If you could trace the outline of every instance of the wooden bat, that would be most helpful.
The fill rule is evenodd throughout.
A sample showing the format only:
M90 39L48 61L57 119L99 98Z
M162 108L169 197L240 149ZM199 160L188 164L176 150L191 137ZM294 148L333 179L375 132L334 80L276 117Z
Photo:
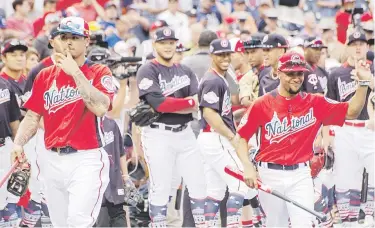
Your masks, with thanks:
M19 161L17 160L16 160L10 169L0 181L0 188L2 187L5 182L6 182L9 177L14 171L18 166L19 165Z
M366 170L366 168L364 168L363 172L363 176L361 192L361 196L360 201L361 203L365 203L367 202L368 186L368 175L369 175Z
M323 214L317 212L306 207L295 201L275 190L274 190L268 186L264 185L258 180L258 188L262 191L266 192L275 196L298 207L307 212L317 217L321 222L325 222L327 220L327 216ZM241 181L244 181L243 172L239 170L226 166L224 170L226 173Z

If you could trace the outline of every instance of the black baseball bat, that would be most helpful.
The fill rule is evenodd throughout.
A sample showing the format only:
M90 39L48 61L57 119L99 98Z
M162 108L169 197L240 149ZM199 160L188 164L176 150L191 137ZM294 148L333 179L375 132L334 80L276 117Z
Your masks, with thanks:
M327 220L327 216L323 214L317 212L308 208L293 200L279 192L275 190L274 190L268 186L263 185L261 182L258 182L258 189L273 195L283 200L292 204L309 213L317 217L321 222L325 222ZM225 172L230 175L241 181L244 181L243 172L241 171L227 166L226 168L225 166Z
M363 172L363 176L361 192L361 197L360 201L361 203L365 203L367 202L368 186L368 178L369 174L366 172L366 168L364 168Z

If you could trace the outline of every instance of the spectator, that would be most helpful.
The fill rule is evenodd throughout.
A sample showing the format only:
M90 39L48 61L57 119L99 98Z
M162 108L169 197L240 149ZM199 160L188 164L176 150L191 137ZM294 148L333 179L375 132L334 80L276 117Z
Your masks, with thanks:
M319 13L319 14L321 18L334 17L341 6L342 2L341 1L343 0L318 0L316 3L318 7Z
M140 15L139 10L138 10L133 7L128 7L126 15L131 25L130 33L132 34L139 39L140 42L144 42L142 41L149 39L148 33L149 29L150 23L146 18Z
M57 17L53 12L45 17L45 23L43 31L35 40L33 44L33 45L38 52L40 56L41 60L51 55L52 54L52 50L48 48L49 41L51 34L52 30L59 24L60 19L61 18Z
M7 24L7 29L10 33L11 35L20 39L24 39L29 36L34 36L33 26L32 25L28 18L27 18L30 11L30 5L28 1L26 0L15 0L12 4L13 8L15 12L13 16L8 17L6 22Z
M334 20L326 19L328 18L324 18L320 21L319 25L322 35L321 37L323 42L328 48L328 58L332 58L338 60L336 61L342 62L343 56L344 58L345 45L344 45L338 41L336 36L335 35L335 27Z
M103 19L105 19L106 18L104 9L103 8L96 0L82 0L82 2L73 4L72 6L68 7L66 11L69 16L77 16L81 17L87 22L94 21L96 20L98 16Z
M34 33L37 37L39 34L39 33L43 28L45 20L46 15L47 15L51 13L56 12L56 8L57 0L44 0L43 3L43 15L35 20L33 23ZM60 11L56 13L61 17L62 15L62 13Z
M286 29L279 27L278 22L278 12L276 9L272 8L266 11L266 16L265 23L266 21L266 26L264 29L264 33L269 34L276 33L286 37L289 36L289 32Z
M337 40L343 44L347 43L346 42L347 34L347 30L349 26L351 23L352 18L351 17L351 13L354 8L355 2L355 0L343 0L343 4L341 9L337 13L335 19L337 26Z
M200 5L199 5L197 17L199 22L202 22L206 29L213 30L211 31L216 31L218 27L222 22L222 18L224 18L229 15L229 13L226 9L224 5L223 5L218 1L204 0L200 0Z
M188 11L187 10L186 15L188 16L189 24L189 28L193 23L194 25L197 21L197 11L196 9L192 9Z
M314 37L320 36L317 26L315 15L313 12L306 12L304 16L304 27L300 34L303 38Z
M267 25L265 19L266 21L266 17L267 18L265 13L271 8L273 7L271 0L262 0L258 8L259 15L259 19L257 23L258 31L264 31L264 30Z
M190 26L190 37L191 37L187 46L191 50L184 54L187 55L189 55L194 53L197 51L198 47L198 42L200 34L204 31L204 28L202 24L200 23L195 23Z
M255 21L251 14L247 11L247 7L245 3L245 0L235 0L233 4L233 6L234 12L230 15L236 18L239 25L239 29L242 30L247 30L251 32L252 33L256 33L257 31L257 29Z
M30 47L26 53L26 66L23 74L26 76L28 76L31 69L35 67L38 63L40 61L40 57L38 51L34 48Z
M106 18L101 18L100 24L103 29L104 30L105 30L109 27L115 27L116 20L119 18L119 11L116 4L112 2L108 2L104 5L105 17Z
M157 16L157 19L166 21L168 23L169 27L175 31L177 37L181 43L186 44L189 40L190 37L185 35L189 34L188 30L189 22L188 17L185 13L178 12L178 0L169 0L168 3L168 9Z
M30 12L28 14L28 18L30 21L34 21L36 19L43 13L37 9L36 10L35 4L35 0L27 0L30 5Z

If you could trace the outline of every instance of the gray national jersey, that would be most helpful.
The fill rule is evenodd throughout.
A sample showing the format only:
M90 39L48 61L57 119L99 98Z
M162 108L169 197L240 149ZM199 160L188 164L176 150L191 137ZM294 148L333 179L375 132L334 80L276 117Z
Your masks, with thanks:
M191 69L184 65L175 64L170 67L162 65L155 60L153 60L140 67L137 73L137 81L139 92L139 98L144 99L145 95L153 93L156 94L162 94L167 97L183 98L196 95L198 91L198 83L196 75L191 70ZM158 121L162 123L171 125L186 124L192 120L192 114L185 114L163 113ZM156 107L161 104L150 104L151 106Z
M203 117L203 108L205 107L210 108L214 110L219 113L222 118L224 123L235 133L235 127L233 119L232 107L231 102L231 95L228 84L225 78L219 75L215 72L209 69L206 73L199 86L198 98L200 103L200 111ZM201 117L201 128L205 131L211 131L211 128L205 119Z
M116 205L124 203L124 197L125 193L120 164L120 158L125 155L123 138L120 132L120 130L117 124L114 120L104 117L103 122L104 138L105 144L104 148L108 155L110 163L110 170L109 172L110 182L104 194L103 203L107 201Z
M343 65L335 69L329 74L328 79L327 88L327 92L326 96L331 99L336 101L343 102L347 102L354 96L357 86L356 81L351 78L351 72L354 68L350 66L345 62ZM367 104L368 100L366 99L364 107L361 112L357 119L360 120L368 120ZM374 75L374 69L372 64L370 68L373 75ZM367 98L372 90L371 89L368 89Z

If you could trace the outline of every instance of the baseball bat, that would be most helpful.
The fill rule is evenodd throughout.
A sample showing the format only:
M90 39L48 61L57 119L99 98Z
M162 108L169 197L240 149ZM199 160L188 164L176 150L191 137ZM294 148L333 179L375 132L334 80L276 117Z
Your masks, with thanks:
M327 220L327 216L310 209L293 200L288 197L277 191L272 189L271 187L264 185L259 181L258 182L258 188L262 191L266 192L275 196L298 207L307 212L317 217L320 221L324 222ZM239 170L234 169L228 166L226 166L224 170L228 174L241 181L244 181L243 172Z
M20 161L16 160L10 169L1 180L0 183L0 188L2 187L5 182L6 182L9 177L14 171L18 166L19 164L19 162Z
M368 175L369 175L366 170L366 168L364 168L363 172L363 176L361 192L361 197L360 201L361 203L365 203L367 202L368 186Z

